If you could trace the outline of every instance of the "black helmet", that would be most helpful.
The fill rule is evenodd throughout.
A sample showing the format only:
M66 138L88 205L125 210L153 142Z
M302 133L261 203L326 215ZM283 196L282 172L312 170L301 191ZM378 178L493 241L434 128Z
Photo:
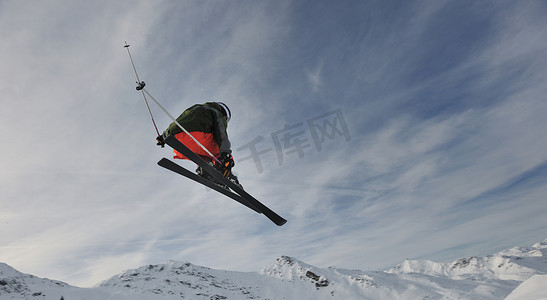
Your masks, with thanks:
M226 120L228 123L231 117L231 111L229 109L224 103L220 102L215 102L223 109L224 113L225 118L226 116Z

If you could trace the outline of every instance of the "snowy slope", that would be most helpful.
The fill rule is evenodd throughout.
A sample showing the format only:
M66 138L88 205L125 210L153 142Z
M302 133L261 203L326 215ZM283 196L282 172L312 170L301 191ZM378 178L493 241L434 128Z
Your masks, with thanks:
M0 263L0 299L52 299L59 300L62 296L65 299L79 299L98 300L107 299L108 294L96 289L89 289L74 287L62 282L48 279L40 278L34 276L21 273L6 264Z
M513 290L506 300L547 300L547 275L535 275L530 278L522 283L517 289Z
M136 299L255 299L505 299L546 299L547 273L547 240L529 247L515 247L490 256L463 258L446 264L423 260L408 260L386 272L350 270L335 268L318 268L288 256L282 256L259 272L238 272L212 269L185 262L170 261L164 264L146 266L126 271L102 282L94 288L77 288L61 282L23 274L5 264L0 264L0 299L87 299L117 299L121 300Z

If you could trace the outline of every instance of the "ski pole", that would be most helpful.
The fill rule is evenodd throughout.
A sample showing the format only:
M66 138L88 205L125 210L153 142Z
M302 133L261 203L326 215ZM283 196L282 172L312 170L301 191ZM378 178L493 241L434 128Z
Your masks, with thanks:
M138 86L135 88L142 93L144 100L146 106L153 124L157 134L160 135L160 134L155 121L149 105L145 95L143 91L141 90L145 87L145 82L140 80L133 61L129 48L130 45L125 42L125 46L124 46L127 50L133 69L136 77Z
M131 55L129 49L130 45L125 42L125 48L127 48L128 54L137 80L137 84L136 90L141 91L146 105L155 128L159 137L160 134L157 127L150 108L147 100L146 95L148 95L161 109L181 130L190 137L191 137L194 142L199 146L213 159L220 164L221 162L204 146L191 134L177 121L153 96L144 88L146 84L144 81L140 81L138 74Z

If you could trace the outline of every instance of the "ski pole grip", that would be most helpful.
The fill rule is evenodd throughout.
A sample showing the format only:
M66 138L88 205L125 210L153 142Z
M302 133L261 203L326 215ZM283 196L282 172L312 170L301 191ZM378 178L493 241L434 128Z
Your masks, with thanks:
M143 81L139 82L141 83L137 82L138 84L138 86L136 88L137 91L139 91L143 89L145 87L146 83Z

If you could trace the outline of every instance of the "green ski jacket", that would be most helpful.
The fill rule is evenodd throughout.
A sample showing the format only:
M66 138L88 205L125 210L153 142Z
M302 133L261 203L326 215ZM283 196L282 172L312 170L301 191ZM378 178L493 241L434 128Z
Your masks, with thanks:
M212 133L214 138L218 145L220 152L231 152L231 144L228 138L227 129L227 123L226 119L222 113L222 107L218 104L214 102L207 102L203 104L196 104L185 110L185 111L175 120L189 132L196 132ZM163 137L165 138L170 135L175 135L184 131L173 121L163 133Z

